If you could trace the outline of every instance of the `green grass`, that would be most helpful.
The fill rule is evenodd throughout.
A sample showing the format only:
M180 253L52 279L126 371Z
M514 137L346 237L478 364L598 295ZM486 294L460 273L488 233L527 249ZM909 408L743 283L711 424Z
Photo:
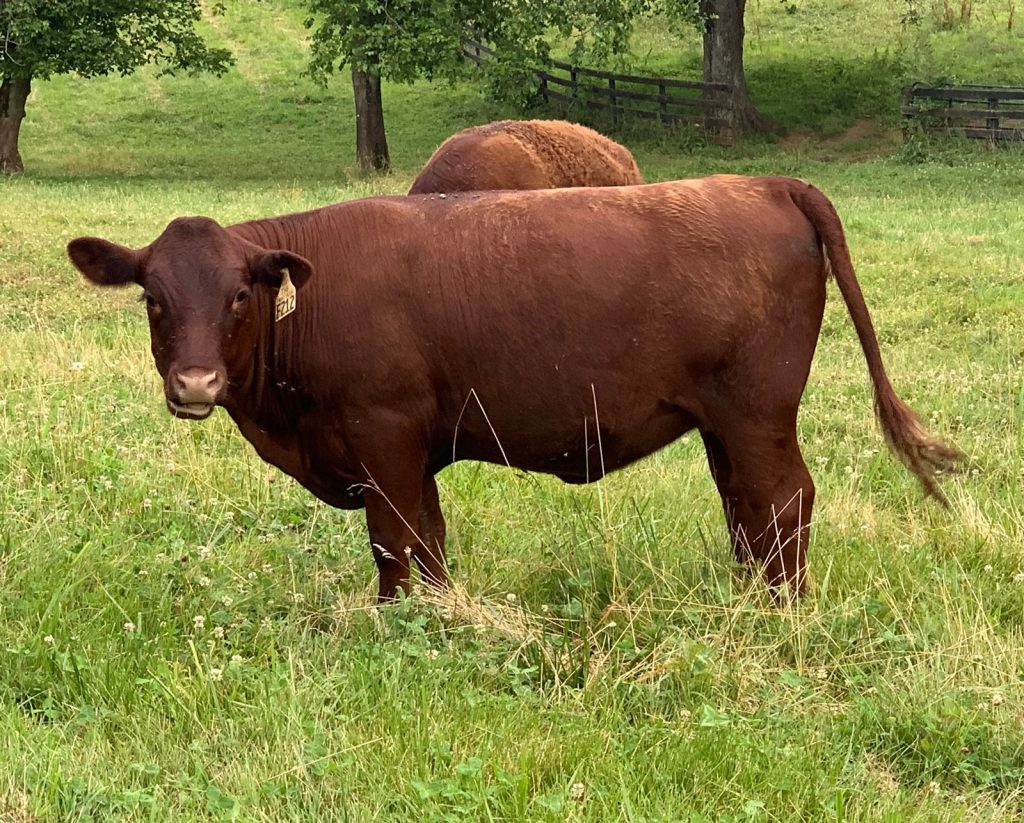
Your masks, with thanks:
M360 513L334 512L259 460L223 414L193 426L166 415L135 294L90 289L63 258L66 240L86 232L142 245L180 213L206 213L226 223L406 187L433 147L455 128L511 113L487 102L474 84L387 88L386 106L396 173L366 181L353 173L351 99L343 78L324 91L302 78L301 10L238 2L209 24L211 36L236 50L239 68L224 78L58 79L35 88L23 135L28 176L0 183L0 820L577 820L581 821L1016 820L1024 813L1024 324L1024 156L967 146L896 153L886 134L774 146L755 142L729 150L694 147L677 136L641 131L624 135L650 180L724 171L797 174L821 186L838 204L895 385L935 429L971 455L967 473L947 481L951 513L925 501L875 432L862 355L834 288L800 419L801 439L819 491L811 553L813 592L797 607L780 609L730 561L719 505L695 435L594 487L568 488L551 479L465 463L440 476L455 587L446 597L422 591L395 608L372 609L375 574ZM846 1L823 24L807 1L791 16L767 0L752 5L751 67L786 63L810 96L831 84L810 70L829 55L881 72L872 54L882 3ZM956 72L985 63L998 28L980 16L968 30L941 33L927 19L918 37L932 53L958 38ZM765 84L763 101L775 113L803 110L779 85ZM886 111L868 99L859 114L884 119Z

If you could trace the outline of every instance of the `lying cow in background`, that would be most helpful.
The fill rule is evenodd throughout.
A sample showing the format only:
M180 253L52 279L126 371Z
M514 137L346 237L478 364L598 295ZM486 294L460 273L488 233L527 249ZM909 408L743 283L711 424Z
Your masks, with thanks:
M383 600L409 588L411 555L427 580L445 583L444 526L434 475L458 459L482 460L547 473L571 483L586 483L654 452L695 427L701 432L738 558L758 563L772 586L805 587L805 553L815 489L797 443L796 418L822 321L828 273L833 271L865 355L882 431L892 449L937 497L934 472L951 466L960 454L927 435L914 412L898 398L889 382L839 221L830 200L806 183L792 179L723 176L635 187L365 199L224 228L206 217L176 218L152 244L137 251L90 236L69 243L70 259L89 280L105 287L137 282L144 289L156 366L163 377L167 406L177 416L201 419L223 405L258 453L333 507L364 507Z
M411 188L409 194L508 189L521 190L572 187L622 186L645 183L629 150L587 127L563 121L529 120L525 121L505 120L466 129L448 138L433 154Z

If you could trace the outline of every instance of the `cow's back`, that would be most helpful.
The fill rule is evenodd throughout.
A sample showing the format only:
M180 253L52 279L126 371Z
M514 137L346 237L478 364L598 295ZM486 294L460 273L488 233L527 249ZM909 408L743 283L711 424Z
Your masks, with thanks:
M634 159L626 148L587 127L562 121L524 121L508 120L466 129L447 139L432 156L410 190L410 194L422 193L512 189L520 190L569 187L640 185L644 182Z

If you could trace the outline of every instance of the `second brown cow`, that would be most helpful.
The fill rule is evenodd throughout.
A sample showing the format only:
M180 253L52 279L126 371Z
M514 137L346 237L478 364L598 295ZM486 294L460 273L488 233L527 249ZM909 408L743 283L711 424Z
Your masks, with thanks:
M444 527L434 475L457 459L482 460L555 475L570 483L586 483L655 451L693 428L700 430L738 558L760 564L770 584L802 589L814 487L797 443L796 416L819 334L829 271L833 272L866 356L880 426L891 448L935 495L935 472L954 463L959 453L930 437L890 384L836 212L827 198L804 182L783 178L718 177L648 186L367 199L224 228L209 218L178 218L150 245L136 251L98 238L79 238L68 245L72 262L94 283L105 286L136 283L144 289L155 359L168 407L175 415L202 419L223 405L258 453L332 506L364 509L384 600L409 587L411 558L429 581L445 582Z
M644 180L631 153L626 148L593 130L577 124L555 120L506 120L466 129L451 136L434 152L410 190L410 194L488 190L523 190L570 187L620 186L642 184Z

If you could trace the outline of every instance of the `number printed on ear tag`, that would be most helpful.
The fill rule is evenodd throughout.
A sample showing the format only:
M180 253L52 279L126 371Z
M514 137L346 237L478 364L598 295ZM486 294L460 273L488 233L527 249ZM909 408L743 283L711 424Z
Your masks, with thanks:
M279 322L285 317L294 311L296 307L296 289L290 278L289 269L282 269L282 280L275 303L275 322Z

